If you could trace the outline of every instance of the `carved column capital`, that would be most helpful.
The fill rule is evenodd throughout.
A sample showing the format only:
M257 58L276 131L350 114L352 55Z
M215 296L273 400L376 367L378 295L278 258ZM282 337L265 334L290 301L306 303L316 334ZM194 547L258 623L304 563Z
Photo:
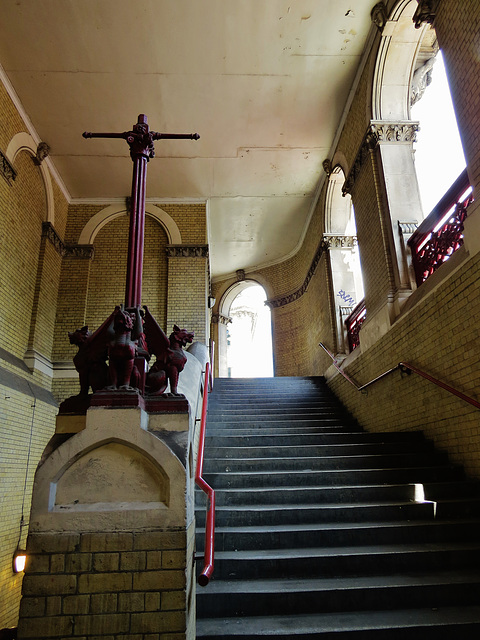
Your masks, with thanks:
M416 134L419 129L419 122L398 122L376 121L371 121L371 130L375 135L378 142L416 142Z
M336 234L323 234L323 242L325 249L352 249L357 246L357 236L352 236Z
M221 324L226 325L232 322L232 318L219 313L214 313L216 314L212 314L212 323L217 324Z
M377 147L379 143L403 143L407 142L411 143L416 141L416 133L419 129L419 123L407 121L402 122L372 121L369 126L363 140L351 169L342 188L342 195L351 194L356 180L362 167L368 158L371 152Z
M327 176L330 176L332 172L332 167L331 160L327 158L322 162L322 166Z
M209 254L208 245L174 245L172 244L167 246L166 250L168 258L208 258Z
M417 0L418 6L412 18L416 29L421 27L424 22L431 24L435 21L436 13L440 0Z
M372 22L376 25L380 32L382 32L385 25L387 21L387 10L384 2L378 2L373 8L371 12L371 16Z
M38 166L40 166L45 158L48 157L49 153L50 153L50 149L49 145L45 142L40 142L37 147L36 154L36 155L33 159L34 163Z
M240 269L236 271L236 273L237 281L240 282L245 281L246 277L245 271L242 269Z

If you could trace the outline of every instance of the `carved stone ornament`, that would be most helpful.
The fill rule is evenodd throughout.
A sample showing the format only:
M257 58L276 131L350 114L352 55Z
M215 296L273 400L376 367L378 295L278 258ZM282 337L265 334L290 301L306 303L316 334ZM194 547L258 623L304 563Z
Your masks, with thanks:
M179 258L177 257L186 258L208 258L209 254L208 245L168 245L166 249L168 259L169 258Z
M378 142L416 142L416 134L419 129L419 122L413 122L397 123L391 122L371 122L371 130L376 136Z
M385 4L382 2L378 2L373 8L371 12L371 16L372 22L376 25L380 32L382 32L385 25L387 21L387 12Z
M432 80L432 71L436 58L435 56L432 56L420 67L415 71L412 81L411 86L410 106L412 106L422 98L425 92L427 86L429 86Z
M12 183L16 178L17 173L6 157L0 149L0 172L2 176L10 186Z
M68 258L92 259L94 255L94 245L72 245L68 246L64 244L60 237L50 222L42 222L42 237L46 238L53 246L57 252L61 257Z
M40 142L37 147L36 155L34 159L34 163L39 166L41 165L44 159L48 156L50 152L50 148L48 144L44 142Z
M370 125L365 135L352 167L348 175L342 188L342 195L351 194L353 187L362 167L370 155L371 151L375 149L378 143L378 136L375 130L374 131Z
M310 268L301 287L295 291L289 294L268 300L265 303L268 307L272 309L284 306L298 300L306 291L322 256L328 249L328 244L322 239L313 259Z
M335 235L323 234L323 241L325 248L332 249L352 249L357 246L357 236Z
M217 324L221 324L226 325L232 322L232 318L219 313L215 314L212 314L212 323Z
M237 281L243 281L246 279L246 275L244 270L242 269L240 269L236 271Z
M417 0L418 6L412 18L416 29L421 27L424 22L431 24L435 21L436 13L440 0Z
M355 160L342 188L343 195L352 193L353 187L363 165L369 157L371 152L376 148L379 143L389 143L396 142L403 143L416 141L416 134L419 129L419 122L392 122L378 121L371 123L358 152Z
M418 227L418 223L416 222L398 222L398 225L400 230L403 235L410 235L414 233Z
M323 161L322 166L327 176L330 176L332 172L332 167L331 160L327 158Z

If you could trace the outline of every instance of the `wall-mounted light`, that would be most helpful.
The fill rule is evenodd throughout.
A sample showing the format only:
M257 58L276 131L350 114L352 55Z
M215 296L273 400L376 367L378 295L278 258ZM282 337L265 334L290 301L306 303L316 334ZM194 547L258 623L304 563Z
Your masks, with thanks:
M215 305L216 301L216 299L212 296L208 296L208 308L211 309Z
M19 573L24 571L26 562L26 551L21 549L17 548L13 556L13 569L14 573Z

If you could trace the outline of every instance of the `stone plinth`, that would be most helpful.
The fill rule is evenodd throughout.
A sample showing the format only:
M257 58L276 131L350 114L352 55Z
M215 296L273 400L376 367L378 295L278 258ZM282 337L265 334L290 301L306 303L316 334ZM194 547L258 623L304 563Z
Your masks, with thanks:
M190 451L188 402L184 412L169 413L164 420L160 414L149 416L139 402L117 407L113 401L111 406L90 406L82 425L68 415L60 426L66 436L58 438L59 446L51 445L36 473L27 547L28 561L24 581L18 633L20 639L95 637L99 638L138 637L153 633L155 638L194 638L194 589L193 566L194 525L191 507L193 483L189 476L187 460Z

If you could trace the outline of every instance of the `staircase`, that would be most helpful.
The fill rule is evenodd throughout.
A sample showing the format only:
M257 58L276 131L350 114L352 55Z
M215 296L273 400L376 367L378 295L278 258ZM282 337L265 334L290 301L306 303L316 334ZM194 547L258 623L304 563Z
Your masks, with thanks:
M470 640L480 632L480 504L478 483L465 480L461 468L449 464L445 454L436 452L420 432L364 433L336 401L321 378L272 378L268 379L218 379L209 400L204 477L216 491L215 576L207 587L197 587L197 638L204 640L247 640L270 636L299 639L429 639ZM197 494L197 549L200 554L204 544L205 502L203 494Z

